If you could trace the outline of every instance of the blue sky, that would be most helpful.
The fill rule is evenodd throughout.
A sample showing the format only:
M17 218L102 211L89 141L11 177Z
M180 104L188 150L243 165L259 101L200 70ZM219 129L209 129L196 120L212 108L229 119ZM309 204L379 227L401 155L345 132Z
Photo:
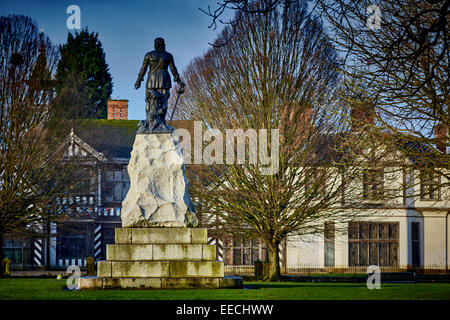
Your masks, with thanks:
M123 1L111 0L80 1L76 0L67 1L47 0L0 0L0 15L17 14L22 14L30 16L36 20L40 29L43 28L54 44L61 44L66 41L69 30L66 26L66 21L69 16L66 12L68 5L78 5L81 10L81 28L88 27L89 31L98 32L103 46L114 84L112 98L129 99L129 119L145 119L144 84L138 91L133 88L145 53L153 49L154 38L161 36L166 40L166 49L173 54L179 73L196 56L201 55L210 47L208 43L213 41L219 30L208 29L211 19L197 8L207 9L208 5L214 8L217 0L148 0L144 1L132 0Z

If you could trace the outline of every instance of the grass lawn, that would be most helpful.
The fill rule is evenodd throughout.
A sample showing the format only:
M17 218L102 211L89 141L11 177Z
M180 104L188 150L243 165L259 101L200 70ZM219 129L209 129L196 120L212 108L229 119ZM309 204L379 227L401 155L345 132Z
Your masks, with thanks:
M343 283L306 283L284 282L273 283L257 282L246 282L244 289L160 290L92 290L66 291L62 290L67 280L43 279L30 279L10 278L8 279L0 279L0 299L32 299L36 300L49 299L68 300L72 299L81 300L200 300L279 300L303 299L316 300L374 300L383 299L387 300L404 299L412 299L416 300L431 299L450 300L450 283L387 284L382 284L380 290L368 290L365 284Z

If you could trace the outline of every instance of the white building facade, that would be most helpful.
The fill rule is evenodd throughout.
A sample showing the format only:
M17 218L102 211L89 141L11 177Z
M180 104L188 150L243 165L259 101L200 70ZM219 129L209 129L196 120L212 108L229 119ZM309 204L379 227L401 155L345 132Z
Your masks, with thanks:
M450 265L450 237L449 233L450 227L449 215L450 211L450 196L447 169L443 175L432 171L425 171L415 170L409 173L405 170L400 170L396 177L397 181L387 178L388 173L380 173L380 185L397 183L397 195L386 201L371 200L362 198L361 202L366 208L347 208L355 220L342 222L330 220L324 222L324 234L320 235L290 236L287 241L286 248L286 267L332 267L336 268L363 267L374 265L404 269L416 268L435 269L448 269ZM359 182L361 190L365 187L362 177ZM404 189L405 181L409 181L410 187Z

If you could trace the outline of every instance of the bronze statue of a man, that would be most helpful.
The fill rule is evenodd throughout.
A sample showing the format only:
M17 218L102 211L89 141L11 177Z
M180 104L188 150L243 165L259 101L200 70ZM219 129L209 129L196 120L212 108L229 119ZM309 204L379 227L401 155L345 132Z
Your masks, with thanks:
M135 86L136 90L139 88L147 70L149 68L148 76L146 86L146 120L140 121L139 126L138 133L170 133L174 130L167 125L165 121L168 105L168 101L170 96L171 80L168 71L169 66L174 79L174 81L178 83L181 88L177 91L181 94L184 90L184 84L180 79L172 54L165 51L165 43L163 38L156 38L154 42L155 44L155 50L147 53L144 58L143 64L138 76Z

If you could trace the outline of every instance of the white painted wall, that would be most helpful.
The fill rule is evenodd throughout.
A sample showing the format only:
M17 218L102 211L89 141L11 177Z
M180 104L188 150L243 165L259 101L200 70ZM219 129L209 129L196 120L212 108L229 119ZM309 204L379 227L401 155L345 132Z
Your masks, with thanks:
M446 248L447 252L446 257L446 262L447 268L450 268L450 211L448 211L446 215L446 226L447 224L446 233Z
M335 266L338 267L344 267L348 266L348 232L344 231L336 234L335 247ZM336 222L336 229L339 230L344 230L348 229L348 223Z
M442 266L446 264L446 221L446 212L424 212L424 266L433 265Z
M445 211L438 211L422 212L412 209L390 209L382 210L378 209L375 213L371 213L370 217L366 216L357 221L399 222L399 266L405 268L412 263L412 247L411 222L420 222L420 235L421 239L420 248L421 262L422 266L429 266L444 267L450 258L450 249L448 243L449 239L448 230L450 230L450 222ZM288 238L287 247L287 266L324 266L324 240L322 236L314 236L310 235L301 237L297 236L292 236ZM343 223L336 222L336 230L344 230L342 233L336 232L335 247L335 267L348 267L348 243L347 222Z
M323 238L318 236L313 235L303 236L304 237L296 236L289 236L287 244L287 266L296 266L300 265L305 266L316 266L323 265L324 261L324 249Z

